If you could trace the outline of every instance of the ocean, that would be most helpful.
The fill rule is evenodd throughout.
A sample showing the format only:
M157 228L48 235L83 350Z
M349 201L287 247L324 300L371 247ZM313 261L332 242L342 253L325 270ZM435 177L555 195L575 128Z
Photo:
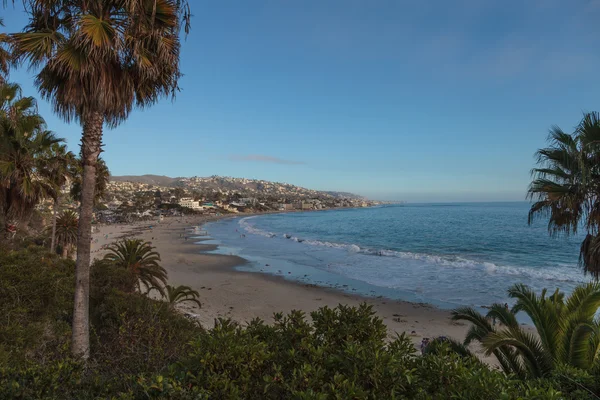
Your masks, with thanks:
M334 288L356 294L427 303L443 308L462 306L484 307L495 302L512 304L505 291L515 283L526 283L538 292L545 287L552 291L557 288L569 292L579 283L589 281L577 264L581 237L549 237L545 220L536 221L532 226L527 225L528 202L502 203L403 204L369 208L264 215L220 220L206 225L212 243L220 245L215 253L239 255L249 261L241 270L275 275L305 283Z

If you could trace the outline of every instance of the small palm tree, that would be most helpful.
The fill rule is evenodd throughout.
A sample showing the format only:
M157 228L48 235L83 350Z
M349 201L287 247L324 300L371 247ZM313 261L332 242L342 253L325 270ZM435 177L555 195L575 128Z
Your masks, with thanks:
M512 310L508 310L498 303L492 307L486 317L469 308L456 309L453 313L453 320L466 320L473 324L468 332L464 343L468 344L474 340L479 341L488 355L495 354L505 372L513 373L522 378L536 378L546 376L560 365L567 365L582 369L590 369L600 363L600 326L595 316L600 307L600 283L591 283L578 286L566 300L564 294L557 289L550 297L544 289L539 297L527 286L522 284L511 287L508 292L509 296L517 300ZM518 312L523 312L529 316L535 326L537 334L530 333L519 325L515 316ZM500 323L498 329L489 323L494 317Z
M145 242L139 239L124 239L109 246L108 252L103 259L130 271L135 279L135 287L130 288L132 291L136 289L141 292L141 283L148 289L153 288L158 290L164 297L165 293L163 288L166 284L167 280L167 273L165 269L159 265L160 255L154 249L149 242Z
M63 186L73 178L71 165L76 161L73 153L67 150L65 145L55 144L51 146L51 147L47 156L48 160L47 167L45 171L45 174L47 178L53 185L55 189L51 195L54 202L53 207L52 229L51 238L51 251L55 252L57 215L60 207L61 193Z
M71 210L66 210L56 219L56 237L57 243L61 244L62 248L62 253L63 259L67 257L71 249L77 241L78 218L77 213Z
M182 285L175 287L166 284L165 289L165 296L167 301L172 307L178 304L185 302L191 302L195 304L199 307L201 307L201 304L199 300L199 292L195 290L188 286Z
M591 274L597 281L600 277L600 114L595 112L585 114L573 134L566 133L556 126L551 129L548 139L549 147L538 150L537 155L539 167L532 170L534 178L528 190L528 196L536 202L530 207L529 224L537 216L548 217L548 230L551 235L564 234L569 235L576 234L581 228L587 233L580 250L580 263L585 273Z

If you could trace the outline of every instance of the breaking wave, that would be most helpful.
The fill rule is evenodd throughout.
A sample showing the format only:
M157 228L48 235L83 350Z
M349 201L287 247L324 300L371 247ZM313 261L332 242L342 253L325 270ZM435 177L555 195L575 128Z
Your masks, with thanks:
M242 229L251 234L262 236L268 238L281 238L293 241L306 246L311 246L344 251L358 255L380 257L421 263L447 269L451 268L458 269L471 269L491 275L502 275L516 277L523 277L535 280L541 280L563 282L586 282L585 278L575 264L562 264L541 269L520 266L500 265L490 262L474 260L458 256L448 255L439 255L371 248L363 248L356 244L348 244L300 238L289 233L279 234L257 228L248 222L257 216L241 218L238 223Z

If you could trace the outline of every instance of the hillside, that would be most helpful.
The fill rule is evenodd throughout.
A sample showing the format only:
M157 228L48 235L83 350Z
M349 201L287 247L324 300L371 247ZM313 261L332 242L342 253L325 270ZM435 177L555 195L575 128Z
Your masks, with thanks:
M179 187L192 190L207 190L225 192L239 192L266 196L273 195L291 195L304 197L321 196L332 198L363 199L363 197L352 193L331 191L319 191L305 188L286 183L272 182L263 180L239 178L215 176L207 177L190 177L192 178L181 177L173 178L165 176L155 175L143 175L141 176L111 176L110 180L116 182L132 182L165 187Z
M145 174L147 175L135 176L111 176L110 179L111 181L120 182L133 182L146 184L167 187L171 187L176 186L175 184L180 178L173 178L165 176L157 175Z

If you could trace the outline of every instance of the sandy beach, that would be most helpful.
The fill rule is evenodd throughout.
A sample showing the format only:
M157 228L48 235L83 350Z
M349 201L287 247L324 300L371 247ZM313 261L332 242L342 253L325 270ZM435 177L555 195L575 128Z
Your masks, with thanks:
M334 307L339 304L357 305L364 301L370 304L387 325L389 338L404 331L411 336L417 347L423 338L443 335L462 340L468 328L467 324L451 322L449 312L424 304L417 304L381 298L370 298L353 295L331 289L288 281L282 278L264 274L238 271L233 267L246 263L244 259L234 256L207 254L201 252L214 249L214 245L195 244L197 239L192 240L186 237L191 236L190 227L200 225L217 217L194 216L166 218L162 223L148 222L126 225L108 225L97 227L92 245L92 257L103 256L102 246L125 236L134 236L151 242L161 256L163 266L168 272L170 285L187 285L199 291L202 308L183 306L183 311L194 314L205 327L213 326L215 318L226 317L243 323L257 317L269 322L273 321L272 317L275 312L288 312L295 309L308 313L324 306Z

